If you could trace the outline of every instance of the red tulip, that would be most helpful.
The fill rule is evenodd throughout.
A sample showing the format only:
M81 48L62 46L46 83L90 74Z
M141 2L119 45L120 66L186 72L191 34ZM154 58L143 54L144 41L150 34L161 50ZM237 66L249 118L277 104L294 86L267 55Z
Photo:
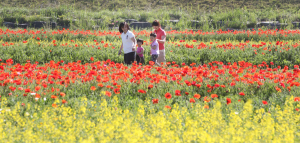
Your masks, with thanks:
M153 104L158 104L159 99L154 99L152 100Z
M172 98L172 95L170 93L166 93L165 96L165 98L170 99Z
M190 98L190 103L195 103L195 100L192 98Z
M240 92L239 95L244 96L246 94L244 92Z
M265 106L266 104L267 106L268 102L263 100L262 102Z
M226 98L227 104L227 105L231 103L231 99L230 98Z

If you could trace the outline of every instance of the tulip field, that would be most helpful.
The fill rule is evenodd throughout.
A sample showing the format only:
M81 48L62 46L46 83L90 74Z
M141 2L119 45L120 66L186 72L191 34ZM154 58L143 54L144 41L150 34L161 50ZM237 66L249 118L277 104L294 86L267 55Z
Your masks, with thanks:
M150 62L150 31L133 31L136 37L144 40L145 57L146 65L134 64L127 66L123 63L123 55L118 55L118 51L121 45L120 33L115 31L57 30L19 30L1 29L0 35L0 140L4 142L300 142L300 67L300 30L216 31L207 32L199 31L167 31L166 52L166 62L159 67Z

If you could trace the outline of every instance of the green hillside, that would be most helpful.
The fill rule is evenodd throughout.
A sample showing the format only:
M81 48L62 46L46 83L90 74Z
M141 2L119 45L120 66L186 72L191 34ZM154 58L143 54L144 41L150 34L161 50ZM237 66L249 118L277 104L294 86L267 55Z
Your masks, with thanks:
M152 0L148 1L142 0L127 0L123 1L119 0L2 0L0 3L0 23L6 22L10 22L18 24L29 23L36 21L54 22L61 26L59 28L68 27L75 29L104 29L109 27L116 27L120 21L127 19L134 19L141 22L150 22L156 19L160 19L163 26L168 26L165 28L180 29L201 29L205 31L220 29L232 28L237 29L256 28L259 21L277 21L277 23L283 23L284 27L280 28L294 28L298 27L291 22L300 21L300 4L299 0L225 0ZM170 21L170 20L179 20L178 24ZM196 19L196 23L191 21Z
M199 10L204 10L211 11L223 9L227 9L242 8L246 7L249 9L263 9L271 7L275 8L284 9L295 8L300 9L300 4L299 0L146 0L148 1L142 0L124 0L126 1L120 0L1 0L0 5L7 7L17 7L38 8L42 8L65 5L73 7L77 9L98 10L108 9L110 10L124 8L132 8L142 10L148 10L153 9L159 7L163 7L168 9L181 8L192 10L194 9Z

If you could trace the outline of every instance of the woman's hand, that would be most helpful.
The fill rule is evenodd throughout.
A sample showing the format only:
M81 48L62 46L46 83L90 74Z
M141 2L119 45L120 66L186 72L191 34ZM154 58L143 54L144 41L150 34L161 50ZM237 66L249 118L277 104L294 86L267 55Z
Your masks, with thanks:
M133 45L132 50L133 52L137 50L135 50L136 45L136 41L135 37L132 37L131 40L133 41Z
M121 54L122 51L121 51L123 48L123 42L118 53L118 55L122 55Z

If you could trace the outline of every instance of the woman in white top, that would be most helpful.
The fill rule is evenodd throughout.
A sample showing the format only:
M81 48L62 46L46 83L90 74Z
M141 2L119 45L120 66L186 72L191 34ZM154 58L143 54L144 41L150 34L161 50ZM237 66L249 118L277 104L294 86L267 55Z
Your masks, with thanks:
M135 54L136 48L135 50L136 45L136 41L135 36L130 30L128 23L124 22L119 25L119 31L121 34L122 41L122 45L121 46L118 54L120 55L123 48L124 54L124 60L125 64L129 65L133 63L135 59Z

